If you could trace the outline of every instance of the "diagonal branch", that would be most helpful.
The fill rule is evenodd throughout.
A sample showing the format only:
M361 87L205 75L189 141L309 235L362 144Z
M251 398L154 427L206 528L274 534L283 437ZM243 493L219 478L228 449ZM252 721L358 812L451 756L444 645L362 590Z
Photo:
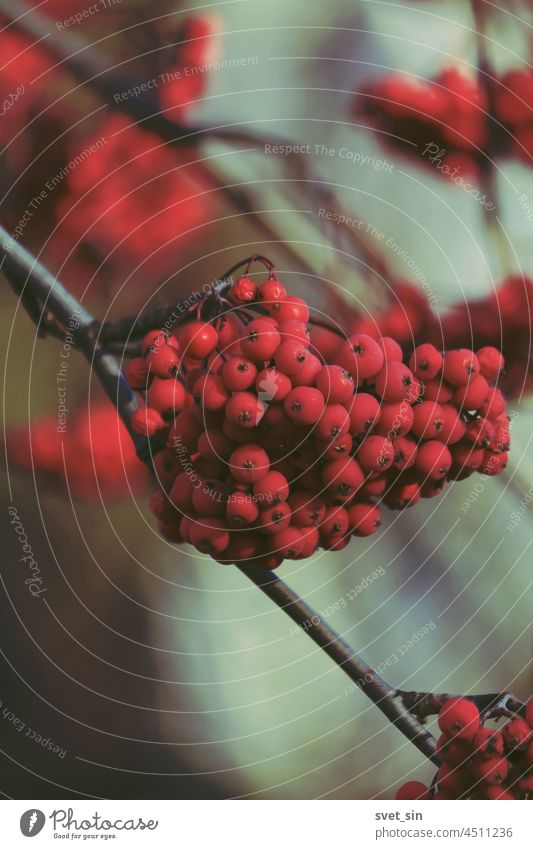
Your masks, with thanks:
M0 269L18 292L22 280L22 289L43 302L43 307L50 311L59 322L66 324L74 312L79 323L79 347L92 367L136 443L138 454L150 469L151 459L148 442L134 435L130 427L130 417L139 404L123 376L116 361L98 341L97 324L92 316L39 261L14 240L0 226ZM395 726L429 759L437 763L435 738L423 727L422 723L405 708L397 690L383 678L361 657L309 606L280 578L255 567L244 565L236 567L310 636L312 640L333 660Z

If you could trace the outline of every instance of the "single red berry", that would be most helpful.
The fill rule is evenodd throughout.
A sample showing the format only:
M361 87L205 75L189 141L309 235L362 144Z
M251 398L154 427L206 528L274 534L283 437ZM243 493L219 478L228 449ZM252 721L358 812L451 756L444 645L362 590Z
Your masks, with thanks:
M253 484L253 492L256 500L264 505L275 505L287 500L289 495L289 484L285 476L278 471L271 470L259 481Z
M179 336L179 341L180 349L184 356L197 360L207 357L214 351L218 344L219 338L217 331L212 325L201 321L195 321L184 326Z
M164 419L173 419L176 414L185 408L186 391L182 383L174 379L163 379L155 377L153 380L147 393L147 405L160 412Z
M272 571L279 567L283 561L283 557L275 553L267 552L253 559L253 564L255 567L270 571Z
M491 451L485 451L480 471L487 476L497 476L506 468L509 456L508 452L498 453L494 453Z
M272 309L273 306L286 298L287 292L284 286L275 278L272 278L259 285L258 289L259 300L262 301L267 308Z
M449 383L456 387L466 385L477 376L480 372L479 362L474 352L468 349L456 349L445 353L442 370L443 377Z
M319 526L323 520L326 510L326 505L322 498L315 496L313 492L306 490L299 490L289 496L288 501L290 507L292 511L292 523L298 527L308 527Z
M273 304L271 312L276 318L279 323L293 320L300 321L307 325L309 318L309 309L305 301L300 298L293 295L288 295L283 299Z
M231 455L229 461L230 471L235 480L246 483L254 483L261 480L268 473L270 465L269 457L262 447L254 443L250 443L238 447Z
M193 394L196 404L199 404L205 410L215 412L222 410L229 402L230 393L219 375L203 375L195 383L193 389Z
M393 403L402 401L412 404L417 400L421 393L421 389L420 385L410 369L402 363L395 362L385 364L381 371L377 374L375 382L375 388L378 395L387 403Z
M269 404L273 401L282 401L293 387L290 378L285 374L274 367L269 367L260 371L257 375L255 383L255 387L259 398L264 404Z
M245 328L243 323L235 313L230 312L222 315L215 323L215 328L218 334L218 346L221 352L226 356L241 353L240 342L245 332Z
M373 472L382 472L391 467L394 461L394 450L392 441L387 437L376 435L369 435L363 440L356 453L357 459L366 473Z
M381 336L376 339L377 343L383 352L385 361L390 362L396 361L400 363L403 359L403 351L399 343L391 337L385 336Z
M278 369L283 373L291 377L298 372L312 355L305 343L298 340L293 339L281 343L274 356L275 363Z
M381 435L393 438L404 436L412 429L414 420L414 408L405 401L394 403L386 403L381 405L379 420L374 430Z
M354 383L351 374L340 366L336 365L321 366L315 377L315 386L323 394L327 404L333 404L346 402L350 400L354 394Z
M313 354L310 351L306 359L306 360L296 372L291 375L291 380L294 387L299 386L310 386L314 385L316 376L322 365L320 360Z
M489 785L501 785L508 775L509 767L509 761L504 757L494 757L496 758L474 760L471 766L471 770L473 777L481 780Z
M291 320L279 323L278 328L279 334L280 332L281 343L291 340L300 342L309 347L310 341L310 333L307 325L300 321Z
M360 501L353 504L348 508L349 528L350 532L356 536L361 537L365 537L374 533L379 527L381 523L381 512L378 505L367 501Z
M428 787L424 784L418 781L409 781L402 785L396 792L394 798L401 801L412 800L421 800L429 798L429 794Z
M304 537L300 529L293 526L290 526L284 530L269 537L269 548L271 551L289 559L296 559L301 555L304 547ZM271 509L280 509L278 508L268 508Z
M498 380L505 367L505 362L501 352L491 346L486 346L477 351L476 355L478 359L481 373L487 380L492 383Z
M440 352L432 345L426 343L416 347L409 360L409 367L416 376L424 381L433 379L437 376L441 369L443 364L443 358Z
M479 409L480 414L488 419L493 420L503 413L506 408L506 401L500 389L496 388L491 388L488 392L485 400L483 404Z
M378 343L372 337L359 333L351 336L342 344L337 355L337 363L351 374L355 384L359 384L377 375L383 367L384 359L384 354Z
M438 439L444 427L444 419L443 408L439 404L429 401L423 401L413 407L413 420L412 431L415 436L420 439Z
M245 304L255 302L257 295L257 287L254 281L247 277L242 277L235 282L230 291L230 296L233 301L238 304Z
M193 509L202 518L207 517L211 518L225 516L227 496L224 485L220 480L202 480L199 485L193 487L192 500Z
M452 400L455 389L440 378L436 378L431 380L424 380L423 384L424 390L423 395L425 400L430 401L434 401L442 405Z
M458 408L463 410L472 411L480 409L486 400L489 390L489 386L487 381L482 375L478 375L466 385L458 387L454 394L454 401Z
M278 504L263 505L258 518L257 526L259 531L264 534L269 536L276 535L288 529L291 521L291 509L285 501Z
M357 436L367 433L370 429L376 425L380 417L380 405L377 399L373 396L367 393L358 393L349 401L345 403L350 417L350 431L352 435Z
M131 428L136 434L147 437L151 437L164 428L165 424L161 415L158 411L147 407L136 409L131 418Z
M527 748L528 742L532 737L532 732L528 723L523 719L519 717L515 717L505 724L502 730L503 737L506 749L511 752Z
M352 497L355 493L364 483L364 475L360 465L355 459L349 457L340 459L324 465L321 472L322 480L326 487L334 494L343 500Z
M189 453L196 451L198 440L203 430L202 425L192 410L183 410L176 418L169 432L167 443L169 447L175 450L178 457L184 449Z
M315 527L300 527L303 541L303 547L299 557L304 558L310 557L318 548L320 539L319 536L319 530Z
M146 362L148 367L149 373L161 378L168 378L174 375L178 369L179 357L178 353L174 347L168 345L164 345L149 351L146 358Z
M149 371L148 364L146 360L142 357L137 357L130 360L125 369L125 376L128 383L132 389L141 391L147 389Z
M421 444L418 448L415 466L425 478L429 478L435 481L445 477L451 469L452 461L452 457L448 448L442 442L430 440Z
M327 328L312 324L310 328L311 345L314 353L318 355L322 362L334 362L345 337Z
M320 457L327 461L331 462L345 455L349 455L352 450L353 444L353 440L351 435L348 433L331 440L324 441L316 440L318 450L320 453Z
M225 415L228 422L235 425L245 428L252 428L257 426L263 417L265 410L264 404L253 394L249 392L236 392L228 401L225 408Z
M481 448L488 448L490 445L495 435L495 429L492 423L486 419L482 417L470 421L466 424L465 435L466 439L476 447Z
M295 423L303 425L311 425L319 419L325 407L324 397L320 391L311 387L302 386L291 390L285 398L283 403L285 412Z
M217 429L208 429L200 435L198 439L197 448L198 453L203 457L207 459L214 457L224 460L228 458L231 453L236 447L233 441L228 438L223 432Z
M246 335L241 341L241 349L244 355L254 361L259 362L263 362L271 359L278 348L280 344L280 335L277 329L267 319L259 318L251 321L246 328Z
M201 552L211 554L219 554L223 552L228 548L230 537L227 528L222 520L215 518L204 518L206 519L193 520L190 529L190 536L191 544Z
M384 500L388 508L395 510L402 510L413 506L419 501L421 493L419 484L415 482L411 483L402 483L400 482L393 485L385 494Z
M264 552L263 541L258 534L252 531L245 531L239 530L238 533L234 533L230 534L230 543L227 550L224 552L226 562L237 564L249 561L255 564L257 558Z
M466 471L467 470L471 472L478 470L483 462L484 456L484 449L475 447L472 443L465 440L463 440L453 445L451 449L452 459L452 466L454 473Z
M394 456L394 464L395 468L401 471L409 468L414 465L418 451L418 447L415 441L407 437L398 437L392 441Z
M467 699L459 697L451 697L444 703L439 712L438 717L438 724L441 731L451 737L467 740L471 740L479 728L480 724L480 715L477 706L471 701Z
M151 330L143 338L141 345L142 353L146 355L150 350L155 350L162 346L166 346L168 338L163 330Z
M442 761L453 766L465 765L469 760L472 754L471 739L465 739L455 736L450 738L447 734L443 734L437 739L436 752L440 759Z
M235 527L241 527L254 523L257 519L259 515L259 508L257 502L251 495L240 492L235 492L229 495L226 506L226 517L229 524Z
M326 539L333 536L343 536L348 532L349 524L349 519L347 510L341 506L332 506L326 508L324 516L319 528L320 539Z
M467 768L455 767L448 764L443 764L439 769L437 773L436 779L439 789L446 793L452 798L457 799L464 793L468 778Z
M222 367L221 374L222 379L226 387L233 392L245 391L253 385L257 376L257 368L253 362L245 357L237 355L227 359Z
M343 436L348 433L350 422L349 415L345 407L340 404L328 404L324 409L316 424L314 432L316 438L325 442L329 442Z
M454 444L458 442L465 436L466 430L466 425L459 415L456 408L453 404L441 404L443 425L439 431L437 438L448 445Z
M489 728L485 726L481 726L474 736L472 743L473 754L477 757L481 757L490 758L503 755L504 749L504 741L502 733L493 729Z

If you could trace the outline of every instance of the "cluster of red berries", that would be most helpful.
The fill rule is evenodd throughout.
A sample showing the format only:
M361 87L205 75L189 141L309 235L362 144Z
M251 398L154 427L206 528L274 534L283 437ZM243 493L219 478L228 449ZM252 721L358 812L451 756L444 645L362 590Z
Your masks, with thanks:
M172 335L155 329L143 340L143 356L131 360L125 373L132 389L146 393L146 405L133 414L132 428L153 441L159 487L151 501L163 535L171 541L186 541L223 562L249 561L272 570L285 558L306 558L318 548L341 550L353 536L367 536L379 528L382 503L397 511L441 492L447 480L463 479L476 470L495 476L507 465L509 433L504 397L496 384L504 363L497 349L438 351L433 345L420 345L405 364L401 347L391 338L356 334L347 338L309 322L309 308L302 299L289 294L272 273L259 287L250 277L239 278L220 307L224 311L210 320L202 320L202 307ZM255 318L247 306L263 314Z
M439 171L441 175L453 177L457 174L475 175L483 163L483 151L487 151L492 158L497 155L516 156L529 159L533 150L533 119L531 89L532 74L530 70L514 69L499 79L495 73L491 79L469 77L454 68L446 68L432 80L422 80L409 74L396 72L366 81L355 99L354 110L357 117L364 117L386 134L389 144L401 147L406 154L415 151L420 164L428 161L425 150L429 146L427 156L438 154ZM494 104L494 115L491 115L489 104ZM487 88L490 83L491 97Z
M471 799L496 800L533 799L533 699L526 705L525 718L514 716L499 730L484 723L476 704L467 698L453 697L444 703L438 715L438 723L441 733L437 743L437 754L441 763L430 788L418 781L409 781L396 792L396 799L407 800L419 799L424 800Z

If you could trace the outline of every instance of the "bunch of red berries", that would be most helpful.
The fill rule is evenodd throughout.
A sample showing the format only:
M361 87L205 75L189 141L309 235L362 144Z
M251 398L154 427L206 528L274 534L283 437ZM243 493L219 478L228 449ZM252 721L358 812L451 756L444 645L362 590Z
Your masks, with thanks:
M419 799L427 800L458 799L509 800L533 798L533 699L526 705L525 718L515 715L500 729L486 725L475 703L467 698L453 697L444 703L438 715L438 724L442 733L437 743L437 751L441 764L430 788L418 781L410 781L400 787L396 794L396 799L406 800Z
M451 350L443 355L430 343L418 346L406 364L400 345L391 337L373 338L360 332L347 338L309 321L309 308L303 300L288 293L272 273L259 287L248 276L236 281L226 299L217 293L218 314L206 321L202 316L213 309L213 297L207 297L174 335L154 329L143 340L143 356L129 362L126 374L131 387L146 394L146 405L133 414L133 430L152 439L160 488L154 493L151 504L163 535L171 541L186 541L222 562L248 561L272 570L284 560L306 558L318 548L341 550L353 536L368 536L380 525L381 504L398 511L441 492L448 480L462 479L477 471L496 476L507 465L509 433L505 399L497 385L504 361L495 348ZM255 318L249 306L262 313Z

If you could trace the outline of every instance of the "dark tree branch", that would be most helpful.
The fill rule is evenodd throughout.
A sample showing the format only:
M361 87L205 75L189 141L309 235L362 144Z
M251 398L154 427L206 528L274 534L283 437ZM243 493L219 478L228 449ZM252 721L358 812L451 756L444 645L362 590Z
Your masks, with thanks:
M468 695L463 697L475 703L484 719L498 718L525 714L525 704L509 692L478 695ZM398 695L406 709L414 716L423 721L430 716L438 714L444 703L450 698L451 694L438 694L423 692L416 692L398 691Z

